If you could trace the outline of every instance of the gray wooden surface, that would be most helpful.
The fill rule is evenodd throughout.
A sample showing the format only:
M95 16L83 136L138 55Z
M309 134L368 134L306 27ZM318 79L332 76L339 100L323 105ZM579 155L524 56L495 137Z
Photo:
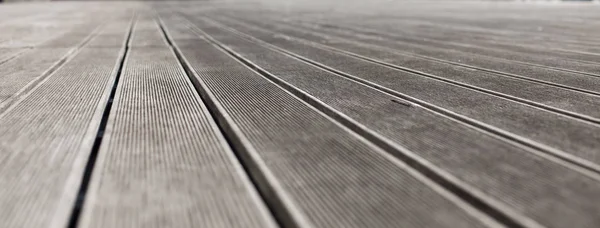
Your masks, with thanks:
M373 1L290 1L242 0L236 1L162 2L47 2L0 5L0 227L462 227L600 227L600 55L599 5L588 3L529 3Z

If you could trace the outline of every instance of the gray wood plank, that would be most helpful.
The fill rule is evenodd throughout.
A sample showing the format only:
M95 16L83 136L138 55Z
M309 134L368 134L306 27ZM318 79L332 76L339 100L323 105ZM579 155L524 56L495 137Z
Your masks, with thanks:
M116 20L109 23L102 28L102 33L95 36L89 42L86 46L89 47L101 48L108 47L121 47L125 45L127 41L126 37L130 28L130 24L131 18L126 18L128 19Z
M274 222L207 110L169 47L149 48L133 47L128 54L105 133L83 214L82 227L268 227L274 227Z
M83 47L97 47L102 46L116 48L121 48L124 44L125 38L127 31L114 28L114 26L126 27L130 27L130 21L119 21L117 22L112 22L106 27L102 27L98 24L77 32L85 36L84 38L78 37L74 39L68 36L52 39L47 42L55 44L47 47L32 49L0 66L0 78L3 82L0 86L0 113L9 107L39 83L67 62ZM110 45L106 45L107 40L97 40L109 36L121 36L120 46L116 46L120 42L115 42ZM65 44L64 48L60 45L54 47L58 43ZM65 37L68 40L64 42ZM108 40L110 42L115 40Z
M108 100L109 93L116 74L118 59L122 51L118 49L83 49L78 55L33 90L9 109L0 115L0 168L0 181L2 188L0 192L0 227L66 227L77 194L77 189L96 134L104 106Z
M134 32L131 43L132 47L168 47L165 39L159 28L157 21L156 22L152 16L144 15L139 17L134 28Z
M23 48L0 48L0 65L5 63L11 60L24 52L26 50Z
M54 14L44 17L3 26L0 28L3 32L0 38L0 47L22 48L41 47L53 47L57 48L73 46L85 38L100 25L106 21L105 19L99 20L101 16L87 10L86 11L74 12L59 14ZM115 11L115 15L120 14Z
M36 81L27 91L21 91L16 99L3 109L0 115L0 181L2 187L0 194L0 227L66 227L69 221L78 195L78 189L83 176L85 167L91 151L110 92L118 71L118 67L123 51L121 47L104 49L90 48L82 48L65 64L52 73L38 80L39 75L68 49L54 48L34 50L4 64L17 64L3 68L9 74L3 74L2 91L10 94L23 85ZM30 66L32 62L37 65Z
M61 59L66 58L68 54L75 50L69 48L54 48L48 49L30 50L15 58L1 65L0 66L0 81L3 81L0 85L0 110L8 105L8 99L16 99L15 96L27 91L21 91L35 80L42 77L55 69L60 66Z

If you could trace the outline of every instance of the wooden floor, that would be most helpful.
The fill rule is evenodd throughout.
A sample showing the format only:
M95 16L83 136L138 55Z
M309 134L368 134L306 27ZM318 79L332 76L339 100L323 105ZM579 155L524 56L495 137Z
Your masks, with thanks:
M0 227L107 227L207 227L211 228L290 227L350 228L409 227L563 227L600 228L600 8L596 3L523 3L432 1L343 1L339 0L273 1L247 1L151 2L63 2L0 4Z

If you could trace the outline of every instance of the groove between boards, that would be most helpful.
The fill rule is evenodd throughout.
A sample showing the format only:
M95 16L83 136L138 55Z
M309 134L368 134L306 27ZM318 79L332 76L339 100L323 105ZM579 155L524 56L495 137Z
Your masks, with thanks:
M195 76L194 70L185 59L180 50L173 43L161 20L159 20L159 26L168 44L175 54L178 61L183 68L187 76L193 84L196 91L200 96L207 107L209 111L210 116L215 120L216 124L239 162L263 201L276 222L280 227L293 228L309 227L304 225L303 219L296 215L297 212L291 210L287 207L284 199L278 192L278 188L271 182L272 178L265 171L266 169L254 158L252 150L246 147L244 140L240 134L236 129L235 124L230 122L218 103L209 92Z
M123 53L119 61L118 69L105 107L102 116L98 130L87 162L83 174L78 191L77 198L73 206L67 228L76 228L78 224L84 206L87 193L96 162L107 124L118 84L121 76L125 61L129 52L129 45L132 35L136 17L134 16L130 25L126 39L126 43L123 48Z
M565 162L565 163L558 162L558 163L583 174L597 180L600 180L600 165L596 164L584 159L572 155L544 144L537 142L482 122L460 114L450 111L446 109L395 91L385 87L329 67L294 53L270 44L263 42L265 41L257 40L272 49L288 55L316 67L357 82L364 85L411 102L419 105L428 110L471 127L495 136L540 152L540 153L533 152L533 153L546 159L555 158ZM220 25L224 29L232 32L252 40L256 40L256 38L244 33L228 28L221 24L210 20L216 24ZM349 54L341 53L347 55Z
M335 110L319 101L308 94L281 80L228 48L197 27L194 28L203 33L208 41L222 50L248 67L256 71L265 78L273 82L328 116L342 125L348 128L384 150L388 153L401 160L434 182L486 214L507 227L543 227L536 222L513 211L499 202L487 197L486 195L463 183L459 180L437 167L428 162L424 159L419 157L412 152L388 140Z
M22 55L29 50L33 49L31 48L21 48L24 50L20 50L3 59L0 59L0 65L4 64L5 63Z

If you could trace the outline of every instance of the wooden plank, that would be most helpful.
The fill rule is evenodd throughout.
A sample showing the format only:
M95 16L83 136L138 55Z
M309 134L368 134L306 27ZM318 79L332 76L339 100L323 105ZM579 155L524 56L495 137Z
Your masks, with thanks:
M96 167L85 205L81 226L86 227L236 227L275 227L274 221L224 138L169 47L146 47L146 32L138 29L133 35L132 47L128 53L105 132Z
M104 49L84 48L66 64L43 80L17 100L0 115L0 184L2 188L0 194L0 227L65 227L68 223L78 195L78 187L82 179L85 167L94 143L103 113L119 67L119 59L123 52L122 48L110 48Z

